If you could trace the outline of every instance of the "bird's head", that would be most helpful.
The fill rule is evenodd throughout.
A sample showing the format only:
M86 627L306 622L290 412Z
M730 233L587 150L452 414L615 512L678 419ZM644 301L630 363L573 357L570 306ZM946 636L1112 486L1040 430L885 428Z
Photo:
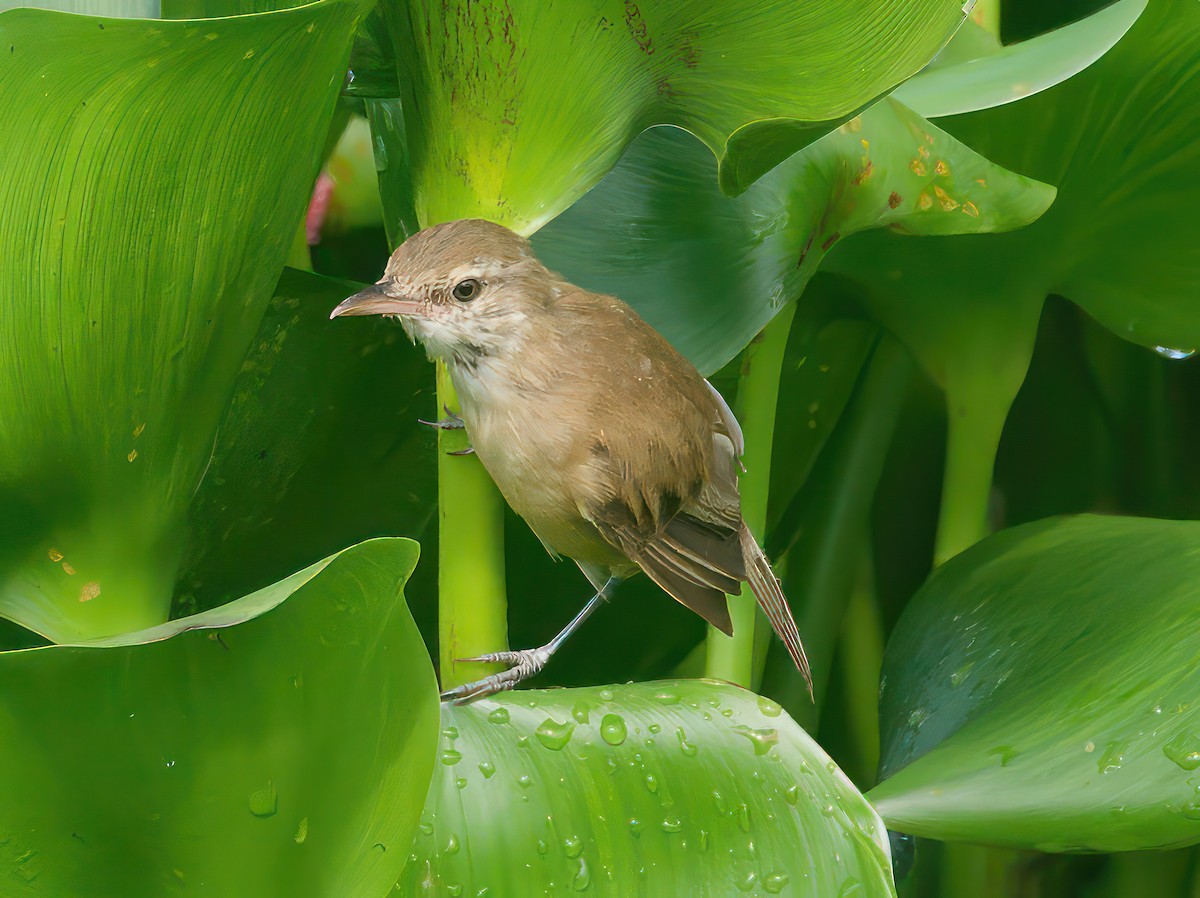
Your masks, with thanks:
M381 281L341 302L329 317L375 315L399 318L411 338L421 341L430 355L458 363L477 361L481 356L505 354L528 337L531 321L557 293L557 279L536 260L528 241L505 227L480 219L465 219L428 227L406 240L390 258Z

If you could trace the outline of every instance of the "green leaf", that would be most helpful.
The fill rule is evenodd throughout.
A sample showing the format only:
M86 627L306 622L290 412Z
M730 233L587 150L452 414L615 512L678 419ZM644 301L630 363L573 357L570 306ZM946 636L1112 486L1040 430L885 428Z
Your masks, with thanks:
M436 755L437 703L432 667L400 591L419 554L414 542L396 539L363 543L224 608L85 647L59 646L0 654L0 718L6 735L0 747L0 827L5 877L44 895L155 896L199 889L216 895L382 895L394 881L406 859Z
M1200 165L1200 79L1194 49L1200 41L1200 5L1182 0L1157 0L1110 53L1073 79L1022 102L940 122L950 133L1001 164L1061 187L1050 211L1027 229L981 241L956 238L904 241L882 234L862 235L828 260L828 269L857 281L873 314L907 344L927 372L946 390L951 423L945 495L953 500L940 525L938 556L945 558L981 537L995 452L1007 411L1025 378L1044 298L1053 292L1069 298L1119 336L1181 356L1200 345L1200 318L1193 307L1200 288L1200 244L1189 229L1168 223L1189 220L1200 201L1200 183L1192 176Z
M978 233L1019 227L1037 218L1053 200L1053 189L992 164L900 104L887 99L778 166L735 200L718 193L712 157L694 140L676 129L657 129L642 135L614 170L591 193L536 235L533 243L543 261L588 289L615 294L629 302L704 372L716 371L746 345L785 302L798 297L828 251L851 234L876 227L916 234Z
M58 641L132 630L165 619L180 553L186 507L203 473L234 382L304 211L362 0L323 0L298 9L198 22L103 19L21 8L0 14L0 192L6 219L0 234L0 289L6 304L0 335L10 350L0 358L0 570L0 613Z
M1200 843L1200 727L1196 699L1200 684L1194 624L1200 605L1199 523L1086 516L1046 520L999 533L944 565L913 600L898 623L886 650L881 697L884 781L868 795L890 827L940 839L978 841L1047 850L1118 851Z
M540 0L453 0L437 6L406 0L385 0L385 18L396 47L416 214L423 226L458 217L484 216L529 234L573 203L610 169L633 136L656 124L672 124L692 132L718 157L722 189L738 193L769 169L919 70L943 45L963 19L960 0L867 0L853 4L824 0L804 4L732 0L715 9L702 0L610 0L546 4Z
M828 757L776 704L730 685L711 681L676 681L597 688L523 692L460 706L443 706L441 754L411 861L397 886L397 893L528 895L563 889L627 896L760 894L893 896L886 832L872 809Z
M185 607L208 608L286 575L311 560L366 538L386 534L421 537L436 513L434 434L417 420L434 412L432 370L396 323L368 318L329 323L329 310L362 285L289 269L282 276L235 385L233 398L220 429L210 466L189 511L190 538L176 594Z
M1057 85L1085 69L1109 51L1126 33L1146 8L1148 0L1119 0L1084 19L1026 41L1004 47L980 45L978 33L984 31L977 26L963 27L940 57L926 70L898 87L892 96L928 118L955 115L1010 103ZM963 58L954 52L960 41L978 53Z

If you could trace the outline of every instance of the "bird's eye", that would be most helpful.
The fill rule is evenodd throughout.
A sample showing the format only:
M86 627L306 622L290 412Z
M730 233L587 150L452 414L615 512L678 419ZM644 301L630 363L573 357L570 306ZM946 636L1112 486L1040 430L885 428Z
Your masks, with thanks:
M481 284L477 279L470 278L461 281L453 287L452 294L457 301L464 302L469 302L478 296L481 290Z

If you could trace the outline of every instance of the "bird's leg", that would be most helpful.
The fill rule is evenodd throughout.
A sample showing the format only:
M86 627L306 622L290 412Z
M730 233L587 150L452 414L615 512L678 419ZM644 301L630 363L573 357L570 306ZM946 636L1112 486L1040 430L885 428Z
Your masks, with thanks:
M435 421L427 421L422 419L418 419L419 423L440 429L449 430L463 429L465 426L463 419L455 413L451 412L448 407L443 406L443 410L448 417Z
M571 621L547 644L533 649L496 652L459 660L466 662L504 663L510 666L508 670L459 686L441 693L441 700L460 704L515 687L519 682L540 672L552 655L594 612L612 596L622 579L611 575L606 582Z

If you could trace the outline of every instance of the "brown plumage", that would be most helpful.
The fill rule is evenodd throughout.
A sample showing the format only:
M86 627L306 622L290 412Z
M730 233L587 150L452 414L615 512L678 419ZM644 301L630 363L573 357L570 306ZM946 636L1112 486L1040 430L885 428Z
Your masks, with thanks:
M669 594L726 633L732 633L726 598L746 580L807 681L809 670L789 609L765 556L741 519L737 477L743 435L726 403L685 358L619 298L586 292L544 268L534 257L527 241L499 225L466 219L429 228L412 237L395 252L379 285L345 301L332 313L398 315L409 333L445 362L462 402L462 418L474 450L513 509L523 517L550 552L573 558L598 590L597 599L552 643L540 649L485 656L513 664L512 670L456 691L450 697L462 699L509 687L539 669L564 637L618 581L641 570Z

